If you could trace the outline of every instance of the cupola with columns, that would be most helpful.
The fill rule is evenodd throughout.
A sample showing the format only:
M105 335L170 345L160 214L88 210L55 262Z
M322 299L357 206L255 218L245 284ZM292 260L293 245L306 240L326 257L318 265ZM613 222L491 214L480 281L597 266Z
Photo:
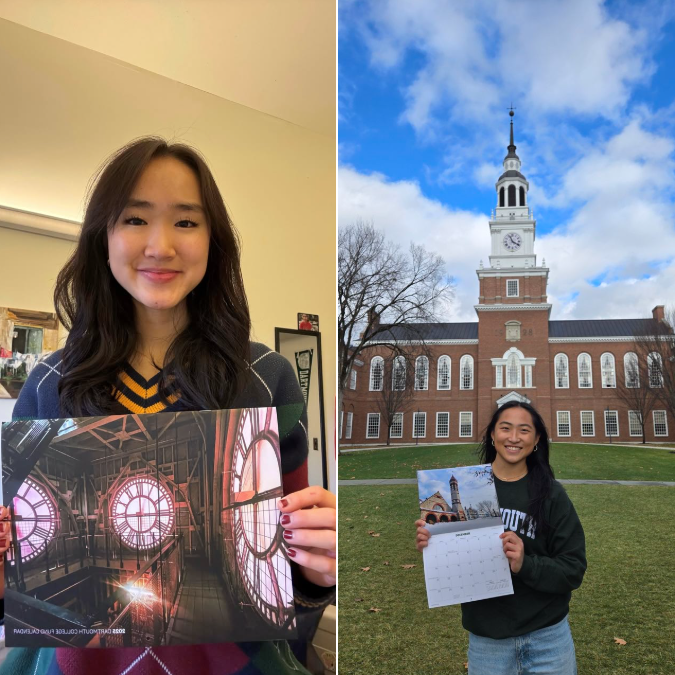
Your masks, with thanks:
M510 140L503 163L504 171L496 182L497 206L493 209L489 223L491 238L491 249L488 266L484 266L482 260L478 272L480 287L479 308L483 305L524 305L537 304L543 309L547 302L546 290L548 271L544 264L538 267L534 247L536 224L533 213L528 204L529 183L521 171L521 163L514 140L514 108L509 109L510 118Z

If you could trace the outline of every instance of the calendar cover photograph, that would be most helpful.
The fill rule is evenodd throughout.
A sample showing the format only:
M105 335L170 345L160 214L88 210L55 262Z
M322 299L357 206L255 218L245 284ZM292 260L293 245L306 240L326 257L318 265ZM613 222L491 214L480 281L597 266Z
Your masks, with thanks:
M434 534L445 532L454 532L493 526L502 524L493 476L490 465L480 465L434 470L418 471L418 486L421 516L430 532Z
M297 635L291 575L276 503L283 496L277 415L274 407L216 411L166 413L9 422L2 426L2 461L4 501L11 507L13 549L9 551L5 568L5 621L7 646L120 647L287 639Z

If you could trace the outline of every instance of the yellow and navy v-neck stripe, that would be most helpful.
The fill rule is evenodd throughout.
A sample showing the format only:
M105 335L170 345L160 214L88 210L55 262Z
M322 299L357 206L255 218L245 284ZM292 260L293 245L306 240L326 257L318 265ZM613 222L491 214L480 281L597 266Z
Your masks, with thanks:
M113 395L116 401L130 412L138 414L147 413L154 413L174 410L180 401L180 395L174 388L170 387L164 401L159 396L158 386L161 370L149 380L145 380L137 371L127 364L120 373L113 389Z

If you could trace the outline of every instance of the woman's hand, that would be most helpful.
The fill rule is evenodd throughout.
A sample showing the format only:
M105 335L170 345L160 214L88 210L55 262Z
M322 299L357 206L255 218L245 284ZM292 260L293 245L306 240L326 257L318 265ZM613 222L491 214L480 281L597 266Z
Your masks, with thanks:
M428 546L428 541L431 535L429 531L425 526L425 520L420 519L414 522L417 528L416 542L416 546L417 550L421 552L424 548Z
M284 528L283 536L287 546L288 554L299 566L304 576L311 582L319 586L328 587L335 585L336 581L336 498L334 494L317 486L312 486L287 495L279 501L278 506L282 514L280 523Z
M503 550L509 562L511 571L516 575L522 567L524 556L524 546L523 542L515 532L507 531L500 535L503 545Z

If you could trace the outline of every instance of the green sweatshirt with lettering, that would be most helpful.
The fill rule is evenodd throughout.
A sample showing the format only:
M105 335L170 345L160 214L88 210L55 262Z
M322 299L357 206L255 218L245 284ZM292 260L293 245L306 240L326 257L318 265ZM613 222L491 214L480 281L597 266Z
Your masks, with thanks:
M524 477L519 481L505 482L495 478L496 490L505 530L515 531L524 543L524 562L518 574L511 574L514 594L462 604L462 622L465 629L477 635L497 639L514 637L556 624L568 614L572 590L580 587L586 568L585 539L583 529L573 505L561 484L554 480L545 505L545 514L550 528L545 534L536 529L526 515L529 503L528 478Z

